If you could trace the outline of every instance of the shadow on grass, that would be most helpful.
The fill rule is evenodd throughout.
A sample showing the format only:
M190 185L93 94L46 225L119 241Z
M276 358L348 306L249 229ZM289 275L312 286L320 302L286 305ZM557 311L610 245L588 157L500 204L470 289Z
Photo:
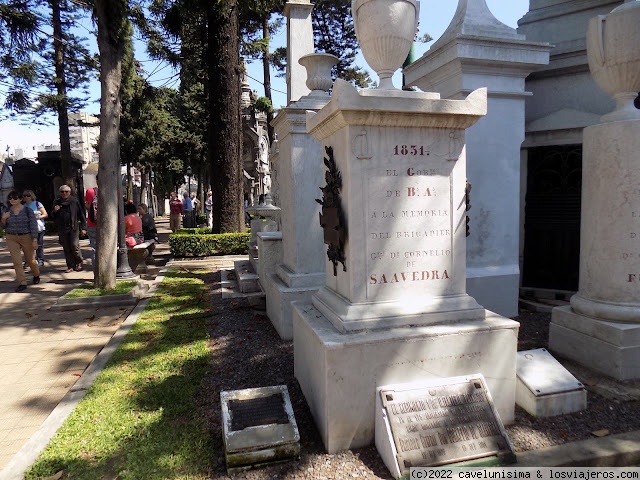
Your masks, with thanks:
M114 478L149 479L188 478L208 478L210 474L210 455L212 444L207 426L200 415L196 399L210 362L206 341L208 337L206 326L209 304L202 281L206 281L206 274L183 271L167 275L174 280L195 280L185 286L163 285L89 391L84 399L60 430L26 478L36 478L64 471L64 478L85 479Z

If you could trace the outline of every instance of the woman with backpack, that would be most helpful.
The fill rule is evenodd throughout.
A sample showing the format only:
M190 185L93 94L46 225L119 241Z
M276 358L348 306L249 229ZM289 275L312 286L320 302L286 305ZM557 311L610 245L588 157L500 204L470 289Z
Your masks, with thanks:
M44 220L48 218L48 214L41 202L37 201L35 193L31 190L25 190L23 193L23 197L24 205L32 209L36 217L38 228L38 246L36 252L36 259L39 266L44 266L44 243L45 225ZM25 267L27 266L27 262L25 262Z

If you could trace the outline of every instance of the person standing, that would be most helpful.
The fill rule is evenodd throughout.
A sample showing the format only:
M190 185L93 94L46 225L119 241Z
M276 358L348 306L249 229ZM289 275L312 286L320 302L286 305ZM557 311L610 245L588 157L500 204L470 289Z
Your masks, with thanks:
M38 232L37 221L32 209L22 204L20 194L14 190L8 194L9 210L3 213L0 222L5 229L7 247L11 256L18 284L15 292L21 292L25 290L27 286L24 271L22 264L22 254L23 254L31 270L34 285L40 283L40 274L39 267L34 254L38 244Z
M97 229L97 220L96 216L97 210L97 193L98 187L94 187L86 190L85 192L84 199L87 215L86 222L89 241L91 252L91 257L92 265L95 265L95 253Z
M212 229L212 215L213 207L212 192L210 189L207 193L207 197L205 201L205 211L207 222L207 226Z
M44 243L45 225L44 220L48 218L48 214L41 202L37 201L35 193L31 190L25 190L23 193L23 200L25 205L33 210L37 221L38 229L38 246L36 252L36 259L39 266L44 266Z
M196 217L202 214L201 202L200 201L197 197L195 192L193 192L190 197L192 202L194 214L195 218ZM198 226L196 225L194 224L194 226Z
M54 201L53 210L53 216L58 230L59 242L63 247L67 268L65 272L69 273L73 271L83 271L82 260L79 243L79 233L86 234L86 221L81 206L76 197L72 196L70 186L66 185L62 185L59 190L60 196Z
M170 196L169 205L169 212L170 228L173 233L180 229L183 209L182 203L178 196L175 192L171 192Z
M138 213L141 219L142 227L143 237L145 241L150 240L158 241L157 229L155 223L153 216L148 212L148 206L144 203L138 204ZM150 258L151 257L155 248L155 244L153 242L147 249Z
M183 195L183 217L184 215L183 225L187 228L191 228L194 226L193 221L193 204L189 194L185 192Z

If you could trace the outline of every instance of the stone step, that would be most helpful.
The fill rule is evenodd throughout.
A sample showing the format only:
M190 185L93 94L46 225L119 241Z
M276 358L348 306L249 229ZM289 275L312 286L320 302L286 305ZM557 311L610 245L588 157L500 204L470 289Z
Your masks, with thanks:
M526 310L532 312L547 313L551 313L554 308L560 306L564 306L569 304L569 302L561 300L543 299L535 299L519 298L519 305L520 309Z
M261 290L258 282L259 278L258 274L255 271L249 260L240 260L234 262L234 270L237 282L240 292L245 293L260 292Z

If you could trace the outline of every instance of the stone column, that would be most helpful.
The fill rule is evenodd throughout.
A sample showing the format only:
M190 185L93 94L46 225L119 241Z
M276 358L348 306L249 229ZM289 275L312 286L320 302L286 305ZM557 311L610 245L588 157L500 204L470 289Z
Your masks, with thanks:
M306 132L306 116L308 111L318 111L331 99L325 91L331 88L332 82L330 74L331 68L337 61L336 57L326 54L309 54L298 60L305 65L308 75L306 82L312 92L281 110L274 120L273 125L278 137L277 175L282 237L282 262L276 266L275 273L268 274L260 283L266 292L267 314L282 339L293 338L292 301L307 300L324 283L324 248L322 231L317 221L320 206L315 200L321 196L320 188L323 176L323 167L320 143Z
M613 10L609 15L591 18L587 33L587 51L591 73L596 83L616 99L616 110L603 116L600 123L584 129L583 157L580 267L579 292L571 298L571 306L553 309L549 343L551 350L620 380L640 378L640 198L640 173L638 169L638 153L640 149L640 111L633 104L640 87L640 32L637 28L640 18L640 2L631 1Z
M314 52L314 45L311 12L314 5L307 0L289 0L285 5L283 14L287 19L287 69L286 73L287 93L287 104L293 101L297 101L303 96L309 94L310 90L306 85L306 72L304 67L297 61L303 56Z
M551 46L545 43L528 42L525 37L496 19L486 5L485 0L459 0L457 11L447 30L422 57L404 69L406 82L425 91L439 92L443 98L462 98L476 88L484 87L488 88L488 114L467 130L466 138L468 162L467 175L472 187L470 198L471 208L468 213L470 235L467 240L467 292L486 308L504 316L512 317L517 315L520 280L519 258L520 190L520 149L524 138L525 100L529 93L524 90L524 79L534 70L548 63Z

